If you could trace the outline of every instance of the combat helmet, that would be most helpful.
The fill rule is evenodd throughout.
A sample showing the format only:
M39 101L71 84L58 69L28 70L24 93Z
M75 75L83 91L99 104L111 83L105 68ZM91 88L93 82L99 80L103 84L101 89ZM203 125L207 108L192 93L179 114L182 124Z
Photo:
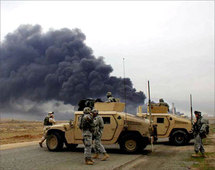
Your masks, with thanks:
M201 116L201 112L199 111L194 111L194 114L197 115Z
M54 114L54 112L48 112L48 115Z
M165 101L163 99L162 97L160 100L159 98L159 101L160 103Z
M85 107L83 111L84 114L89 114L91 112L91 108L89 107Z
M92 113L96 113L96 116L98 114L98 110L94 109L93 108Z
M109 97L113 96L112 95L112 93L111 92L107 92L106 96Z

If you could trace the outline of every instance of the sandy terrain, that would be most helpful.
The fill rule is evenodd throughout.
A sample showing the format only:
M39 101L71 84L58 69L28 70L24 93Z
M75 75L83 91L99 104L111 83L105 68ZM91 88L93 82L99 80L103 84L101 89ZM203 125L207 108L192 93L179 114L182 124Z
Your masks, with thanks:
M6 144L17 143L25 142L38 141L40 140L43 134L43 122L41 121L32 121L14 120L6 120L2 119L4 120L0 120L0 145ZM68 121L57 121L57 123L61 123L66 122Z
M1 120L0 123L0 145L5 144L16 143L33 141L38 140L42 137L43 131L43 123L38 121L29 121L11 120Z

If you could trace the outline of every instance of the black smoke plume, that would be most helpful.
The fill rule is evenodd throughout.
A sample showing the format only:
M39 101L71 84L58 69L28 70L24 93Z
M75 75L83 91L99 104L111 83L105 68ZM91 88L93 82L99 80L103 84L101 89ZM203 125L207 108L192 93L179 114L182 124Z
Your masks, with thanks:
M0 50L0 104L4 105L12 101L23 99L39 102L44 102L52 100L58 101L62 101L67 104L77 105L79 100L86 98L101 98L105 96L107 91L111 91L115 97L119 97L123 102L124 94L123 78L119 78L109 75L113 70L110 65L105 64L103 57L96 58L93 54L93 50L84 43L86 36L78 29L71 30L66 28L58 30L51 30L45 33L42 33L40 25L21 25L17 30L7 35L1 45ZM128 107L144 104L145 96L143 92L137 92L129 78L126 78L126 87Z

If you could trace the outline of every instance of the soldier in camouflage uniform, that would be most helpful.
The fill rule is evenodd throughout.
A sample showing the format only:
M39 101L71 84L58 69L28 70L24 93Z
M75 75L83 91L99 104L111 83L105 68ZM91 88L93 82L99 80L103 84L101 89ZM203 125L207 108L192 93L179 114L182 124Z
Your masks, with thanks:
M51 126L55 124L56 122L54 118L54 112L49 112L47 116L45 117L44 121L43 136L41 139L40 143L39 141L39 146L42 147L44 146L42 145L43 143L46 139L46 128L47 126Z
M94 126L95 126L93 135L93 139L95 143L94 147L95 155L93 157L94 159L98 159L99 157L99 153L101 153L105 156L100 160L105 161L108 157L109 159L109 155L106 152L105 148L104 147L101 143L101 139L104 126L104 123L102 117L98 115L98 110L94 110L92 111L94 118Z
M107 92L107 94L106 95L108 100L106 101L109 102L116 102L116 99L113 97L111 92Z
M198 156L199 150L204 158L205 156L205 152L202 141L202 138L205 138L206 124L207 123L206 120L203 119L201 115L201 112L197 111L194 112L196 118L196 122L193 124L193 128L194 142L194 149L195 153L191 155L193 156L191 157L197 157L201 156L199 154Z
M91 109L89 107L85 107L83 111L84 114L81 117L79 121L80 122L79 127L82 131L84 147L84 154L85 160L85 164L89 165L93 165L94 163L91 158L92 135L94 129L93 116L91 113Z
M162 105L167 107L169 112L169 105L165 102L164 101L162 98L160 99L159 100L159 104L157 105L161 106L162 106Z

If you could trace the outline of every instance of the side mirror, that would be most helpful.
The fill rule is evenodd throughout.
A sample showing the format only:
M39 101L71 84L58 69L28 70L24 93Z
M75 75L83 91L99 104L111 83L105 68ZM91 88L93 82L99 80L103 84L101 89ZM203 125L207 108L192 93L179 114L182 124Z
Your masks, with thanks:
M72 126L73 128L73 119L70 119L69 123L71 128Z

